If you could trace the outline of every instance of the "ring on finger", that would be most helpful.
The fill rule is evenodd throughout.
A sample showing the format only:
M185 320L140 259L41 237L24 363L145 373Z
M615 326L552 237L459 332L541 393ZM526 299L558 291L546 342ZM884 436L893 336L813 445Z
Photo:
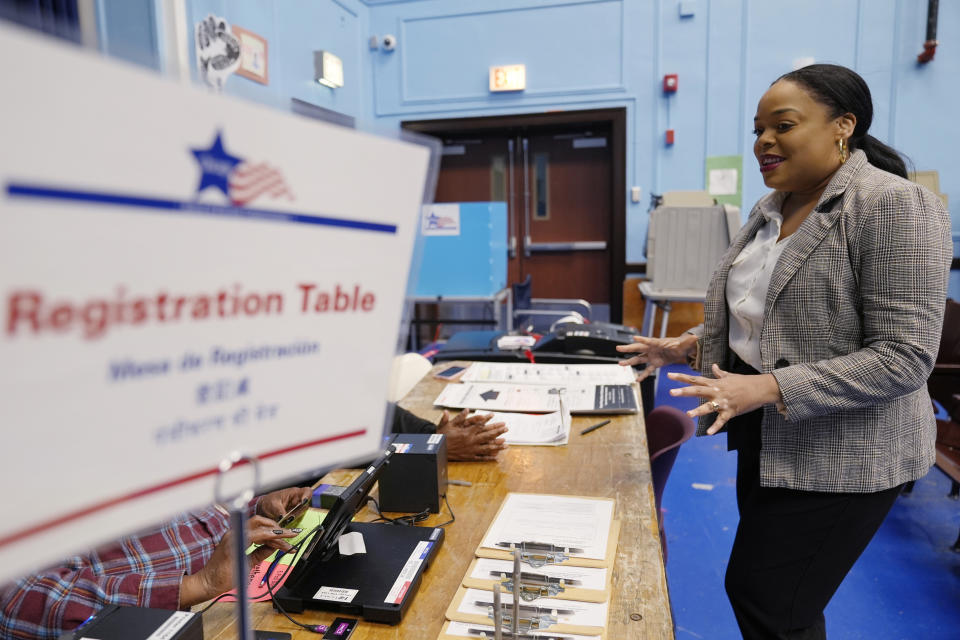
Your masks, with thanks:
M719 403L715 401L710 401L710 405L713 410L713 411L718 412L721 408Z

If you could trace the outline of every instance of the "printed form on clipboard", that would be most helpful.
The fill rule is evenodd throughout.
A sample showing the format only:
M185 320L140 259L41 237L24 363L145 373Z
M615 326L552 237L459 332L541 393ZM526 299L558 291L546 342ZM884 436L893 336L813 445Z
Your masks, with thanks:
M609 598L612 570L598 567L583 567L568 565L546 565L537 568L521 565L521 582L526 588L528 593L534 593L533 601L541 597L589 602L607 602ZM513 561L507 560L499 560L475 557L461 583L466 587L488 591L492 591L495 584L504 584L505 579L508 584L502 590L512 592Z
M597 603L542 598L531 602L521 601L519 605L520 613L520 627L551 631L558 633L569 633L585 635L602 634L607 625L608 602ZM492 592L467 588L460 586L447 610L446 617L451 620L469 623L490 624L493 604ZM512 595L508 593L501 593L501 604L503 616L507 619L507 625L512 614Z
M487 362L473 362L460 377L462 382L506 382L519 384L584 385L588 384L603 385L630 385L636 380L636 373L631 367L614 364L584 364L578 365L558 364L507 363Z
M526 564L540 567L542 563L580 566L612 568L614 560L621 522L614 519L615 499L562 495L517 493L508 493L475 554L479 557L506 560L512 559L511 548L515 547L527 552L534 561L524 560Z
M635 384L570 386L566 385L518 384L491 382L473 383L465 382L457 384L448 384L435 400L433 405L460 409L466 408L484 411L553 412L560 410L559 395L563 395L564 401L570 413L618 414L638 412L639 406Z
M502 436L508 445L560 446L568 444L572 421L561 395L560 410L555 412L544 414L515 413L505 412L483 412L492 416L489 423L503 422L509 430Z
M437 640L461 640L465 638L473 638L474 640L485 637L489 639L494 637L494 629L492 625L466 623L448 620L444 625ZM548 630L531 630L525 633L534 638L543 638L543 640L605 640L606 634L594 635L586 635L565 633L561 634Z

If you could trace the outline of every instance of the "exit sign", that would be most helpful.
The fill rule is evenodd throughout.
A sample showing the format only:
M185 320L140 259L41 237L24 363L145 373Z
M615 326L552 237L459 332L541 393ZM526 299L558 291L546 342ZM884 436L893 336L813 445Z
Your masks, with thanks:
M489 89L491 92L512 91L524 90L526 86L525 73L525 65L520 64L518 65L500 66L490 67L489 74Z

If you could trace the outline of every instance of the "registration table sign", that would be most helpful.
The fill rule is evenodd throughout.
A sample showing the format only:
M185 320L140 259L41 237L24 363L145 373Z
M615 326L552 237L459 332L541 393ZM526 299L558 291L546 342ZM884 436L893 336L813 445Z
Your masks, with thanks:
M394 353L429 157L427 148L341 129L181 85L11 27L0 26L0 55L11 63L3 66L0 171L0 420L4 434L0 463L6 517L0 524L0 583L93 545L212 501L218 462L235 450L259 457L264 483L376 452L380 446L390 362Z

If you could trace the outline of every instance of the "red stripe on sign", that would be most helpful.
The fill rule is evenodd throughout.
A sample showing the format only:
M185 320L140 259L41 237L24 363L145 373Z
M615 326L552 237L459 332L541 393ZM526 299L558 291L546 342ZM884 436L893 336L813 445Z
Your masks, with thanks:
M8 545L21 538L33 535L82 518L103 510L175 487L189 483L219 473L219 467L213 467L145 488L80 509L12 533L0 538L0 548ZM363 436L368 432L366 428L356 430L265 452L255 456L261 460L265 460L297 451L338 441ZM245 459L234 465L238 467L249 464Z
M283 182L283 175L276 171L269 171L250 176L248 179L236 180L231 176L229 183L231 189L248 189L256 187L267 181L276 181Z
M405 595L411 585L411 581L406 581L395 599L394 604L399 604L402 602Z
M266 170L275 170L265 163L256 164L244 163L234 169L230 177L236 176L242 178L243 178L255 173Z

